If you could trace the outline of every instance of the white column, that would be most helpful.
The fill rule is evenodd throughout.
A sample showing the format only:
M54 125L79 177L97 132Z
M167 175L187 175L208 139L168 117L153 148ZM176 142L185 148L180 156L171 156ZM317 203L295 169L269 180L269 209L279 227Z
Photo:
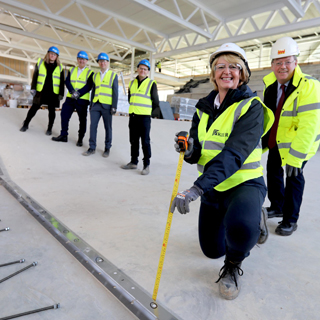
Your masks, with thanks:
M259 63L258 67L261 68L262 57L263 51L263 46L261 43L260 48Z
M132 81L134 77L134 73L136 69L136 67L134 63L135 57L135 49L133 46L132 50L131 63L131 73L130 78Z
M154 79L155 73L155 65L153 55L154 54L150 53L150 59L149 57L150 66L151 66L149 78L152 79Z
M31 66L29 61L27 64L27 73L28 83L30 86L31 82L31 69L30 68Z

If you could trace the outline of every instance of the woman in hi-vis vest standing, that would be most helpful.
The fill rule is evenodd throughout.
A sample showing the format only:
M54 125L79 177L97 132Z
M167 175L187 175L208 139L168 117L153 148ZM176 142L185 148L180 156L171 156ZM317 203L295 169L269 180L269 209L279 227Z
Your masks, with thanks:
M60 104L60 100L62 100L64 96L64 71L59 59L59 49L53 46L48 49L48 51L43 59L39 58L34 70L31 88L31 93L33 96L33 103L21 128L20 131L24 132L29 129L29 123L43 104L48 105L49 119L46 135L51 135L55 117L55 110L59 108Z
M260 163L262 153L261 138L270 128L274 120L273 114L247 85L250 75L250 71L247 61L245 51L233 43L226 43L210 56L211 78L214 89L207 97L200 99L196 106L196 111L193 117L187 148L184 158L186 162L197 165L199 176L190 189L178 193L172 204L171 213L176 207L179 212L184 214L190 211L189 203L201 196L198 231L201 249L208 258L215 259L225 256L224 265L221 269L218 277L220 295L226 299L234 299L238 296L241 286L240 277L243 273L241 267L242 261L249 256L251 250L257 243L264 243L267 237L266 216L262 214L262 207L266 193L266 188L263 176L263 169ZM187 133L183 132L176 135L175 140L177 142L179 137ZM180 145L176 143L174 148L181 153ZM213 274L218 275L218 270L213 270ZM261 265L261 261L256 261L257 266Z

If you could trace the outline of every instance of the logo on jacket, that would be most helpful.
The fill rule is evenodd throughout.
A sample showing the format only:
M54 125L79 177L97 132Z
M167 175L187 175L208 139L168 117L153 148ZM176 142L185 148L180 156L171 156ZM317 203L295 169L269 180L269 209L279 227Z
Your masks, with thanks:
M281 54L285 54L285 49L283 50L278 50L278 54L280 55Z
M227 133L223 133L219 132L219 130L218 129L214 129L213 132L212 136L213 135L215 135L221 137L228 137L229 134Z

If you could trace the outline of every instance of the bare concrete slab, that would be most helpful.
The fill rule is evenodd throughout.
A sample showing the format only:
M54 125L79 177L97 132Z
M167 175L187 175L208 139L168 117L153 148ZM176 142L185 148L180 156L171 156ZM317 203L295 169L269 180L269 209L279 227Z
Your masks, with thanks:
M54 305L60 303L59 309L45 311L26 317L30 319L48 319L52 320L73 319L112 319L117 320L138 319L120 304L120 302L108 291L66 250L15 200L4 188L0 185L0 227L10 227L9 231L0 233L1 252L0 265L22 259L27 260L23 263L0 267L0 280L26 267L34 262L38 264L1 283L0 298L0 317L10 316L20 313Z
M43 206L152 295L178 159L178 155L173 148L173 139L175 132L190 129L190 122L153 120L151 129L152 151L150 173L147 177L140 174L142 166L140 161L138 170L124 171L119 166L130 161L130 151L128 127L128 117L113 117L114 140L109 159L101 157L104 147L104 129L101 121L98 132L98 147L95 155L85 157L80 154L88 148L88 135L84 147L76 147L78 122L76 113L70 121L69 143L54 142L44 134L47 124L47 111L40 110L32 121L28 131L22 134L19 129L26 114L26 110L0 108L0 155L6 171L13 181L26 191ZM216 281L224 259L208 260L202 253L198 244L197 225L199 201L192 203L190 215L174 214L165 262L157 300L184 320L227 319L267 319L319 319L318 292L320 288L320 278L316 275L320 265L319 240L319 190L320 174L318 168L320 157L319 152L305 167L306 187L298 230L290 237L275 236L274 230L279 219L269 220L270 234L267 243L253 249L250 256L243 264L244 273L242 291L235 301L226 301L220 298ZM197 176L196 167L184 163L179 190L190 187ZM52 135L60 135L59 112Z

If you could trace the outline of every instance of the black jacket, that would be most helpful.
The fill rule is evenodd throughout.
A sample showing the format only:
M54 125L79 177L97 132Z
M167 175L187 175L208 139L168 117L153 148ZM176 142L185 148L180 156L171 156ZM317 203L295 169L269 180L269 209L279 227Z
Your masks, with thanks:
M195 184L205 192L213 192L213 188L225 180L238 171L244 162L257 146L261 138L263 131L264 117L263 106L259 101L253 100L247 112L236 122L232 131L223 149L219 154L206 164L203 174L195 181ZM200 99L195 108L208 114L209 118L207 127L207 131L214 121L228 108L234 103L238 102L257 95L253 93L248 86L243 85L237 89L230 89L218 110L213 108L214 100L218 92L213 90L207 97ZM198 127L200 120L196 112L193 117L192 124L190 131L190 135L194 140L194 151L191 157L184 161L191 163L197 163L201 155L201 147L198 137ZM262 177L244 182L247 185L257 184L265 190L264 179Z
M150 96L151 94L152 108L152 118L160 118L161 113L160 111L159 102L159 98L158 93L157 84L154 82L151 87ZM138 82L138 88L144 80L148 78L149 77L144 78L141 82L139 79L139 76L136 77L136 78ZM128 91L128 101L130 105L130 103L131 93L129 89ZM145 115L137 115L140 116L147 116Z
M33 102L37 104L41 103L40 102L40 97L42 101L49 101L53 99L59 100L59 95L64 97L64 69L62 69L60 75L60 79L59 94L55 94L53 91L52 74L55 69L57 66L57 62L55 61L56 62L47 64L46 62L44 63L47 70L47 76L46 76L43 88L41 92L37 92L34 98ZM36 90L37 82L39 71L38 65L36 63L34 71L31 85L31 89L32 89Z

